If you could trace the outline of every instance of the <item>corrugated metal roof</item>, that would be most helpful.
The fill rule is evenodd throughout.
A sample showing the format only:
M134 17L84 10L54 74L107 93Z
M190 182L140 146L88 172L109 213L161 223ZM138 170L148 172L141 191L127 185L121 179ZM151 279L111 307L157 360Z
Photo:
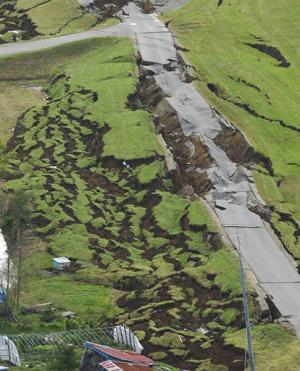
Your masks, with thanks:
M154 361L153 360L149 358L134 352L118 350L113 348L97 344L88 342L85 342L85 345L88 349L96 351L99 354L104 354L110 357L114 360L124 361L127 362L141 365L150 366L154 365Z

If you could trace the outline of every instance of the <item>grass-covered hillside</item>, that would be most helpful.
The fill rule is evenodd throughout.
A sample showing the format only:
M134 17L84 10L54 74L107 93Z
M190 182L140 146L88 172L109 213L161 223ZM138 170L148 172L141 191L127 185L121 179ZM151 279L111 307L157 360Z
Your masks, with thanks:
M164 15L165 19L171 21L170 26L182 44L189 49L187 56L195 68L198 79L195 83L206 99L242 130L256 149L272 160L272 169L257 167L254 173L260 193L268 204L273 207L272 221L288 250L299 263L300 257L299 227L300 211L300 195L299 191L300 171L300 149L299 145L300 127L299 108L300 92L299 88L300 78L299 70L300 66L300 3L293 0L226 0L222 1L212 0L192 0L185 6L176 12Z
M80 6L78 0L48 0L44 1L38 0L4 0L0 2L0 44L23 40L27 40L33 38L50 37L90 30L100 22L113 14L109 13L105 14L98 10L98 17ZM110 25L116 21L111 18L105 22L105 25ZM104 25L98 26L98 28Z
M240 329L242 325L240 285L237 261L227 249L216 243L216 228L202 203L182 198L174 194L172 183L165 171L164 151L157 139L152 118L139 102L135 111L129 108L128 97L135 92L137 80L132 43L126 39L110 38L77 43L40 52L0 60L0 79L6 84L14 84L17 91L25 80L29 90L32 85L43 85L43 102L39 97L37 106L29 109L20 117L1 161L4 184L2 189L12 194L20 190L28 191L34 195L34 209L31 228L26 233L22 278L21 310L33 304L50 302L53 310L38 314L18 314L18 322L8 324L1 323L1 331L30 332L123 322L135 330L144 346L146 353L155 359L181 367L197 368L201 365L222 364L232 370L240 368L243 350L223 343L222 334ZM70 271L56 275L52 268L52 257L67 256L74 262ZM65 310L76 311L76 319L66 321L60 314Z

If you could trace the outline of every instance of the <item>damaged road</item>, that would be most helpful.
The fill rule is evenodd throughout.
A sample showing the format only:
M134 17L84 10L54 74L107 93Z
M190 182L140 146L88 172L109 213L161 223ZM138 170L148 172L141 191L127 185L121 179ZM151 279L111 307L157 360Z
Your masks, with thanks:
M92 31L48 39L16 44L0 46L0 56L6 56L55 46L74 41L90 38L117 35L132 37L136 40L141 59L141 63L146 75L151 76L163 93L162 99L175 111L183 133L185 137L198 137L207 150L211 160L206 168L198 167L194 164L190 171L204 173L209 180L211 185L206 196L207 201L216 214L236 249L240 251L243 257L255 275L261 287L280 312L283 318L290 322L299 338L300 336L300 277L292 260L284 250L274 235L269 225L264 221L263 214L267 207L257 192L251 173L245 166L232 161L216 138L220 138L225 127L235 132L235 128L221 117L202 97L193 85L186 79L186 75L183 70L185 66L180 63L172 35L155 14L143 14L138 7L131 3L124 7L123 20L121 24L99 31Z
M193 136L198 136L206 147L213 161L209 167L204 170L212 183L212 188L206 195L206 199L218 217L223 227L236 248L241 254L255 275L260 286L282 315L292 326L300 338L300 277L291 258L285 251L269 226L262 218L268 209L258 193L250 171L245 166L233 162L215 140L221 134L225 127L235 132L235 128L221 117L202 97L191 83L186 82L171 33L167 29L154 14L142 14L133 4L125 8L129 16L125 21L133 25L141 58L141 64L146 73L154 76L155 82L164 94L164 98L176 113L183 133L186 137Z

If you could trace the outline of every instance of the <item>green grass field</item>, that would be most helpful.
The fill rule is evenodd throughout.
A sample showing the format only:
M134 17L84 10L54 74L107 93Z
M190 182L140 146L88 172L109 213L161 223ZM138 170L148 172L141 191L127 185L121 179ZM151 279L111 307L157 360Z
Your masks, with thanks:
M60 0L52 0L48 2L42 2L39 0L17 0L16 5L16 10L25 10L29 17L36 26L36 31L43 36L61 35L68 33L73 33L87 30L96 25L97 21L95 16L81 9L77 0L65 0L63 3L63 8Z
M14 128L17 120L22 113L31 107L41 105L43 101L42 97L38 90L36 90L33 84L25 85L20 84L16 84L10 81L0 81L0 109L1 113L0 122L0 142L4 145L13 133L12 129ZM7 110L7 106L11 106L11 110Z
M195 83L206 99L244 132L256 150L269 157L273 163L274 176L270 176L266 169L258 167L254 174L260 192L267 203L275 207L272 220L275 226L279 230L288 249L296 259L300 260L300 249L297 228L293 220L284 222L282 213L290 213L295 220L300 220L300 195L299 190L300 170L299 133L300 129L299 108L300 91L298 87L300 82L299 66L300 48L298 35L300 31L300 4L292 0L267 0L263 2L259 0L237 0L225 1L218 8L216 0L192 0L179 11L163 15L165 20L171 20L170 26L182 44L190 50L186 55L196 69L196 74L199 79ZM276 48L290 65L287 69L279 65L282 63L269 55L246 44L258 44ZM208 84L214 84L217 95L208 88Z

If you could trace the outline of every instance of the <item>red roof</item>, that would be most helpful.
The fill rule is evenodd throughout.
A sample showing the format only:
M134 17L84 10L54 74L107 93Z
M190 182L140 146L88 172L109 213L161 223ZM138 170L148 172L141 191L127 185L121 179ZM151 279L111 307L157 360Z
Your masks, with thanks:
M94 350L105 354L111 357L116 360L121 361L147 366L151 366L154 365L154 361L151 359L135 352L129 351L118 350L113 348L94 343L86 342L90 349L94 349Z

